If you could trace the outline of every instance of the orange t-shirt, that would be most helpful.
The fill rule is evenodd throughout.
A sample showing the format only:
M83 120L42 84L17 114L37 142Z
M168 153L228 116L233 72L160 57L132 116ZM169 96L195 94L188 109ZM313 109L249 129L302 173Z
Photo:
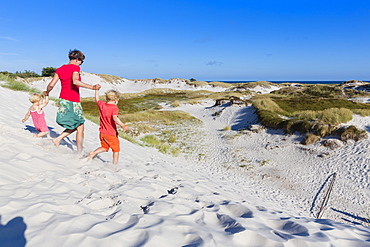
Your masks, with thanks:
M99 131L104 134L109 135L118 135L116 124L114 120L113 121L113 116L116 115L118 116L119 109L118 109L117 105L113 104L109 104L103 101L99 100L97 103L99 109L100 115L100 126Z

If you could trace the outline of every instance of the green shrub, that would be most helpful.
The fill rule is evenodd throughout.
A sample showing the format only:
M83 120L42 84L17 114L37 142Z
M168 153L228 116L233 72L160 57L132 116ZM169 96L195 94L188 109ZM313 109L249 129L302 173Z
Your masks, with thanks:
M1 78L0 76L0 79L4 80L8 80L4 78L8 78L15 79L16 77L13 73L6 71L1 71L0 74Z
M33 71L25 70L24 72L18 71L17 71L13 74L18 77L24 78L39 77L40 77L40 75Z
M41 76L46 77L50 77L54 76L54 72L55 73L57 68L53 67L46 67L42 69L42 71Z

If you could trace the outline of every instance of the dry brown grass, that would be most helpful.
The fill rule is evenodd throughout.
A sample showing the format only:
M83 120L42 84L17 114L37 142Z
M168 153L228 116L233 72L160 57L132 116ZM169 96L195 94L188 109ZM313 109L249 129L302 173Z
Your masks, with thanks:
M259 98L254 99L252 103L255 108L259 110L265 110L280 114L285 114L285 111L280 108L270 97L259 97Z
M112 75L102 74L96 74L100 77L109 83L116 84L121 83L119 82L123 79L121 77Z
M313 144L319 141L320 139L320 137L316 135L309 133L305 136L305 137L302 142L303 145L308 145Z

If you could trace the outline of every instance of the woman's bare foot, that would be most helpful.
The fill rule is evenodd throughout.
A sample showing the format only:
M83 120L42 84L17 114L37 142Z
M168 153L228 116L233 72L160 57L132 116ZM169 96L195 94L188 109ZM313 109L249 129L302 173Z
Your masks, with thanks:
M52 140L52 141L54 145L58 147L60 144L60 140L58 140L56 139L58 138Z

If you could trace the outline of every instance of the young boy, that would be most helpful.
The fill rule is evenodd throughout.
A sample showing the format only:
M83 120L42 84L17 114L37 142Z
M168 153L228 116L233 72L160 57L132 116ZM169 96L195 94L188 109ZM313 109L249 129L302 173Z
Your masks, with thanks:
M125 131L129 130L128 126L124 125L118 117L118 112L119 110L117 106L120 96L118 92L113 90L110 90L105 93L106 97L106 102L99 100L99 89L95 89L95 99L97 103L99 109L100 117L100 129L99 127L100 135L101 146L94 151L89 153L87 160L88 161L94 158L98 153L107 152L111 148L113 152L113 164L118 164L119 155L120 147L120 143L118 137L118 133L116 125L117 124L122 127Z

